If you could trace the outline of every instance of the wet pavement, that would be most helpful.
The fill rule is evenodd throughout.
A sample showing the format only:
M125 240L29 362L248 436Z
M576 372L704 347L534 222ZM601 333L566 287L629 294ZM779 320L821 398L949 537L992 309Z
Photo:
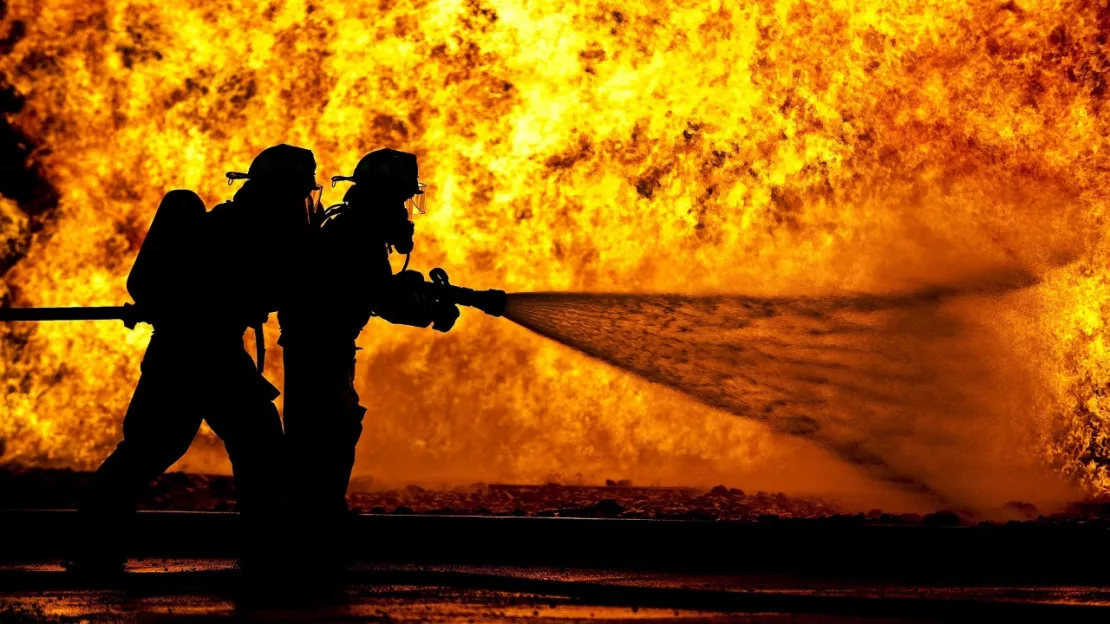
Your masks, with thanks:
M885 578L917 583L922 579L977 585L989 582L1003 586L1087 585L1110 586L1110 568L1090 563L1110 560L1110 523L1103 521L1034 522L968 526L942 526L865 523L832 518L807 520L779 519L763 522L647 520L643 519L379 514L352 515L343 540L345 553L354 560L379 564L477 565L531 568L615 569L698 574L712 573L827 578ZM129 529L126 550L133 557L220 559L236 556L242 530L237 513L178 511L144 511ZM77 515L71 510L0 510L0 523L12 537L0 551L0 563L47 560L66 556L76 550Z
M374 564L351 567L339 592L327 600L292 601L288 590L248 598L241 594L241 579L231 559L156 559L130 560L126 573L117 579L89 583L66 573L58 561L11 563L0 566L0 621L103 622L192 621L228 619L274 621L417 621L466 622L534 619L553 622L606 621L812 622L1045 621L1110 621L1110 587L1075 585L976 584L854 578L846 579L765 574L755 575L693 574L504 566Z
M62 510L0 511L7 540L0 549L0 622L119 622L235 620L292 621L423 621L462 622L534 619L548 621L664 621L755 622L1110 621L1110 570L1092 565L1110 554L1110 529L1101 522L1035 523L989 526L890 526L821 521L727 522L465 516L363 515L352 517L346 552L354 560L326 600L309 591L308 583L320 575L308 569L274 577L251 592L232 560L240 531L236 513L141 512L129 534L131 559L124 574L114 579L80 578L66 572L59 559L74 548L75 513Z

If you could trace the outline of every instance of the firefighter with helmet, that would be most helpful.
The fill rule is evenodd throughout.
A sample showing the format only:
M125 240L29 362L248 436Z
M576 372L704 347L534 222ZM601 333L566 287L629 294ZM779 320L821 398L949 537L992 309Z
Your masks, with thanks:
M418 272L405 269L394 276L390 253L410 254L414 246L413 212L423 212L424 185L419 182L416 155L382 148L363 156L351 176L335 176L331 182L353 181L340 204L316 213L310 256L316 259L299 281L287 307L278 310L284 366L284 417L295 517L303 523L298 535L303 536L302 555L321 558L324 565L337 562L344 519L347 515L346 495L365 411L354 388L356 340L373 315L389 322L448 331L460 315L456 305L426 298L414 286L425 281Z
M285 288L278 282L290 273L293 254L272 254L273 249L299 249L308 233L312 195L320 189L315 180L316 163L311 150L279 144L259 152L246 173L228 172L228 180L247 180L231 199L207 211L200 197L188 190L173 190L164 197L128 277L127 287L141 315L155 328L141 365L141 376L123 422L123 439L98 469L80 507L82 541L79 554L71 564L79 570L118 571L125 558L124 540L138 501L151 482L184 455L204 420L223 441L233 468L238 507L245 522L241 564L268 567L274 532L271 523L279 510L283 435L281 420L273 401L280 393L261 375L261 355L256 363L242 346L246 327L259 328L270 312L278 310Z

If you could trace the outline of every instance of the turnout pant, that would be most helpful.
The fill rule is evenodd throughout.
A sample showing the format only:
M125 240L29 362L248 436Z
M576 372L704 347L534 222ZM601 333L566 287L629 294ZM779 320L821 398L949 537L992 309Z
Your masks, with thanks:
M245 528L244 556L253 556L266 547L266 535L279 507L282 424L273 400L278 391L257 372L253 361L242 346L241 335L214 342L210 336L186 335L163 335L156 332L144 357L141 376L123 423L123 439L98 469L80 509L84 556L122 559L124 537L134 517L137 504L153 480L185 454L204 420L223 441L233 467L237 503Z
M353 341L338 348L325 348L319 343L290 344L283 338L284 380L284 416L292 501L295 515L301 523L301 536L308 551L318 550L329 551L336 547L334 539L340 539L347 510L346 493L355 459L355 448L362 432L362 421L365 411L354 388L355 348Z

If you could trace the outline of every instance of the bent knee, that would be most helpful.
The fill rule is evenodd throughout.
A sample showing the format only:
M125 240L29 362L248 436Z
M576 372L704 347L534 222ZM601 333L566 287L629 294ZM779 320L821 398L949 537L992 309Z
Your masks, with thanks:
M122 473L144 479L152 479L163 473L186 453L191 444L185 443L146 441L139 442L124 439L97 470L97 474L102 477Z

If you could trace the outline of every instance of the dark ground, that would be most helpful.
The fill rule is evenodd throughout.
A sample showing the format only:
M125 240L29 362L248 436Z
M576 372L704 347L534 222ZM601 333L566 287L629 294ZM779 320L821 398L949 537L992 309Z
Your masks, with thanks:
M64 572L59 563L69 552L76 519L71 509L88 473L12 469L0 472L0 522L6 540L0 552L0 622L43 621L78 622L249 619L281 621L498 621L522 619L573 621L848 622L987 621L1110 621L1110 517L1104 504L1074 505L1063 514L1045 517L1027 505L1011 505L1005 512L1025 520L988 523L946 512L926 516L840 513L831 502L717 488L708 491L613 484L607 487L482 485L438 490L418 488L356 492L350 496L355 508L376 512L353 515L347 540L353 560L334 602L289 605L290 592L275 592L274 601L244 601L234 563L238 518L233 509L231 481L226 477L177 474L164 475L131 534L133 542L127 574L115 580L81 581Z

